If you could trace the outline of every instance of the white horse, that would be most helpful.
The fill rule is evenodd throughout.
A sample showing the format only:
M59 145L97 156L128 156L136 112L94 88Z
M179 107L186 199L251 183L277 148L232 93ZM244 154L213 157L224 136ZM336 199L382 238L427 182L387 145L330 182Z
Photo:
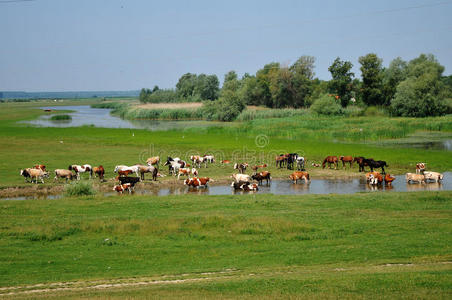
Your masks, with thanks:
M297 166L297 170L302 171L305 169L305 158L301 156L299 156L296 158Z
M91 179L93 174L93 170L91 165L87 164L83 164L85 165L70 165L68 168L68 170L74 170L76 174L77 178L77 180L80 180L80 173L90 172L89 173L89 178Z
M140 174L139 176L140 165L129 166L123 165L116 165L114 171L116 174L119 171L129 171L134 172L139 178Z

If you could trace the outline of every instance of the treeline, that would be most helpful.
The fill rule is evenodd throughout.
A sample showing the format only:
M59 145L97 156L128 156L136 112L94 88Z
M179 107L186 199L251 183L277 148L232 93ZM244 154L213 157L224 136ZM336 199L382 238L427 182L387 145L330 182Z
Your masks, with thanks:
M142 89L140 96L141 102L178 102L211 100L205 103L206 109L211 114L213 119L226 120L233 120L246 105L257 105L272 108L310 108L318 114L338 115L357 107L364 108L370 106L380 107L392 115L418 117L445 115L452 112L450 101L452 94L452 76L443 76L444 68L433 55L422 54L409 62L396 57L388 66L384 68L382 59L372 53L359 58L361 78L356 78L352 71L353 65L350 61L346 61L336 58L329 68L332 79L327 82L314 77L315 58L311 56L302 56L291 66L283 66L275 62L267 64L254 75L246 74L239 78L233 70L225 75L223 86L220 90L218 78L214 75L196 74L187 73L180 78L174 90L160 90L157 86L152 90Z
M214 100L218 99L220 89L218 77L215 75L210 75L202 74L198 75L190 73L186 73L181 77L176 85L176 89L159 89L158 85L151 89L142 89L139 96L140 101L145 103L150 102L150 103L173 102L197 102L207 100Z

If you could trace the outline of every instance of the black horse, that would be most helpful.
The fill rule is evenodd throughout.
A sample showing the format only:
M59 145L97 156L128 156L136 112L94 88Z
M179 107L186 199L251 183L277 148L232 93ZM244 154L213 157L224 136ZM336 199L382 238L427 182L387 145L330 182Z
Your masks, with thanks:
M384 167L388 167L386 161L380 161L382 160L377 161L373 160L368 160L368 164L371 169L371 172L373 172L374 168L381 168L382 170L381 174L386 174L384 168Z
M296 153L289 153L287 159L287 169L293 170L294 166L294 162L297 160L298 156L298 154Z
M354 159L353 161L358 163L359 167L359 172L361 172L365 171L364 167L367 166L371 166L369 165L370 161L374 161L374 159L373 158L369 158L367 159L361 156L362 157L354 157Z

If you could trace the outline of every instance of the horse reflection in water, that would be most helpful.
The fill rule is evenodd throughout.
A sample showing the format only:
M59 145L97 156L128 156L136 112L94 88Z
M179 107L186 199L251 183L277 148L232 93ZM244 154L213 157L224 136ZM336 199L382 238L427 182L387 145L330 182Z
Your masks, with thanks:
M406 186L406 190L409 191L423 191L421 190L430 191L436 191L444 189L441 182L433 182L431 183L417 183L413 184L407 183Z

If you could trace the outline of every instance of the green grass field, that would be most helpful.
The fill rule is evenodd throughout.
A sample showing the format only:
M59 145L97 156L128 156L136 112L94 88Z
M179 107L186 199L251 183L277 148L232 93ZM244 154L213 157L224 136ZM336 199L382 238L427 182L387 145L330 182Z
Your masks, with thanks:
M0 287L45 283L43 287L53 282L86 281L80 285L92 285L91 281L121 278L138 281L143 277L155 280L166 280L214 277L212 281L175 284L176 295L193 291L192 299L205 294L213 297L247 295L257 297L272 295L289 296L299 294L313 295L319 292L324 296L389 297L401 295L425 297L435 295L441 298L451 294L451 272L452 218L451 192L381 193L346 195L273 196L269 195L225 196L143 197L139 196L66 198L56 201L5 201L1 203L2 217L0 221ZM150 286L148 292L166 294L174 287L162 286ZM113 290L106 293L114 295L117 291Z
M224 127L188 128L184 130L156 131L98 128L88 126L73 128L39 128L17 124L17 120L34 119L43 112L32 108L33 104L20 104L2 104L0 112L0 141L3 151L0 152L0 186L23 185L23 178L18 176L19 170L37 163L45 164L49 169L66 168L70 164L82 164L103 165L107 171L107 178L112 178L114 166L120 164L131 165L144 162L148 156L160 155L163 159L168 155L188 160L190 155L213 153L218 160L227 159L238 162L261 163L268 163L275 178L280 177L286 178L289 173L285 170L278 170L273 166L274 157L281 153L296 152L308 159L308 170L315 176L331 177L338 176L358 176L356 165L352 170L332 172L309 167L311 162L321 162L326 155L347 155L371 157L387 161L389 165L388 172L395 174L401 174L413 170L416 162L427 162L430 170L443 171L452 170L452 162L449 158L451 152L443 151L402 148L395 145L382 147L360 140L341 142L332 138L322 137L325 130L320 128L316 120L310 120L313 133L296 139L291 134L296 134L297 118L259 120L243 123L237 123ZM216 179L227 178L232 172L232 166L219 167L203 169L202 176L208 176ZM345 127L340 124L359 124L365 123L362 118L338 119L332 118L329 132L338 132ZM409 120L384 118L376 120L381 124L387 123L395 126L401 122L421 123L417 128L424 129L430 127L417 120ZM451 117L442 117L431 121L436 124L444 124ZM432 127L439 132L450 132L448 125L442 127ZM306 129L308 121L299 125ZM423 119L427 124L431 120ZM167 177L162 180L171 180Z
M209 298L221 299L240 298L428 298L447 299L452 296L452 205L452 191L438 192L392 193L361 193L350 195L325 195L279 196L265 194L220 196L183 195L162 197L144 196L105 197L101 196L69 197L56 200L0 201L0 296L28 298L170 298L181 297L190 299ZM346 126L361 126L370 130L372 126L363 118L332 118L329 125L325 120L311 119L311 126L303 116L235 123L223 128L191 128L161 132L126 129L110 129L90 127L68 128L34 128L16 122L38 117L42 112L33 108L37 103L0 104L0 187L30 186L19 175L19 169L43 162L51 170L77 163L103 164L107 171L106 178L113 178L113 167L117 164L135 164L154 154L178 156L187 159L190 154L214 153L218 159L272 163L273 156L283 152L297 151L311 161L319 162L325 155L360 155L388 161L388 172L395 174L412 171L416 162L427 162L430 169L441 171L452 170L450 152L385 146L381 147L358 138L332 139ZM408 127L402 135L429 130L434 133L451 132L448 116L434 119L396 119L377 117L374 124L396 128L403 121L416 127ZM225 180L232 172L232 167L217 164L201 171L201 175ZM358 175L356 166L351 170L322 170L311 168L307 169L315 176L341 177ZM273 165L268 169L277 177L286 177L290 171L276 169ZM95 100L65 102L71 105ZM383 133L372 141L389 136ZM312 132L304 137L301 133L307 130ZM54 104L40 101L39 106ZM173 180L165 176L161 181ZM55 185L47 182L42 187ZM103 185L111 186L111 180Z

